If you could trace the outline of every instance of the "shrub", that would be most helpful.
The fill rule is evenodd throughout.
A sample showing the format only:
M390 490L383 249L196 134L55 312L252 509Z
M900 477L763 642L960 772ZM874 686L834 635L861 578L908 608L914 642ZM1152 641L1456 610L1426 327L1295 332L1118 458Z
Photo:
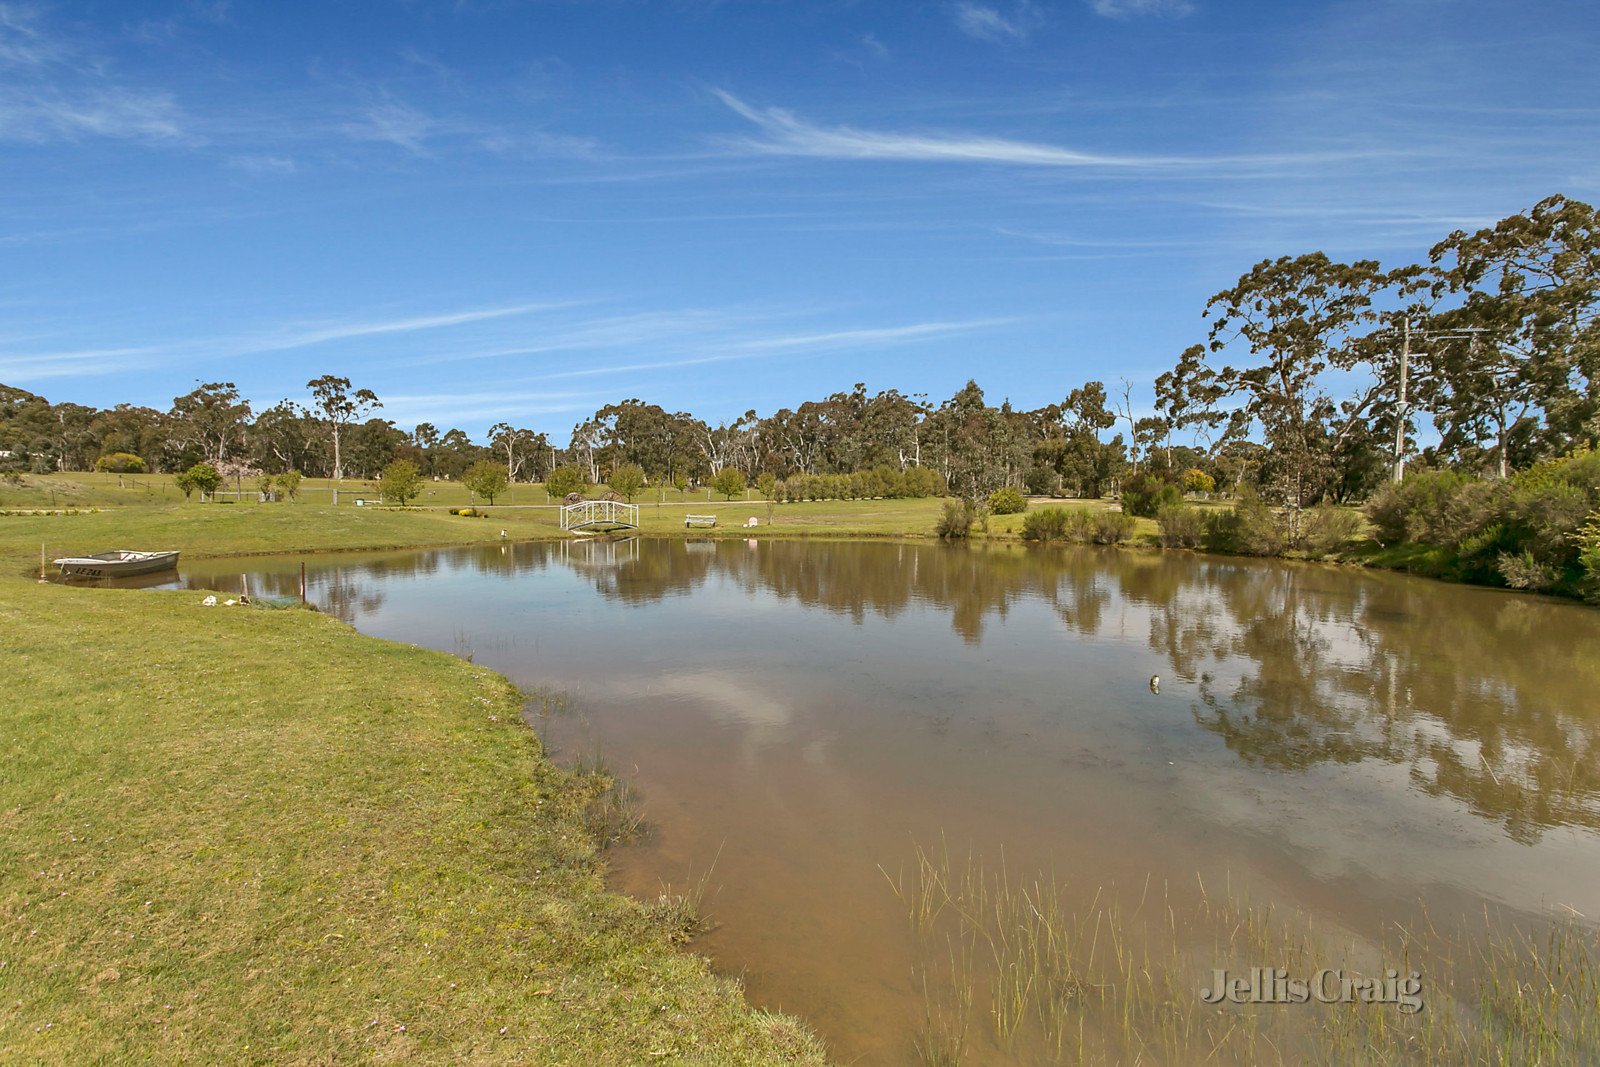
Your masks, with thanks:
M1136 519L1129 514L1109 511L1099 511L1090 515L1089 530L1090 539L1099 544L1116 544L1130 540L1136 527Z
M275 481L277 488L282 494L290 499L296 499L303 477L300 472L291 469L276 476Z
M462 517L474 517L478 514L475 509L469 507L456 510L455 514Z
M1027 512L1023 520L1021 534L1024 540L1045 542L1067 538L1068 516L1066 509L1055 507L1047 507Z
M1092 539L1094 528L1094 512L1087 508L1074 508L1067 511L1066 539L1078 543L1085 543Z
M936 471L922 466L907 467L902 473L903 490L906 497L915 498L924 498L941 495L948 491L944 477Z
M1452 529L1451 506L1459 490L1472 480L1466 476L1452 471L1423 471L1413 473L1400 482L1388 482L1374 494L1367 505L1367 514L1375 529L1378 542L1387 545L1409 541L1448 543L1459 540L1463 535L1459 529Z
M945 502L940 518L935 526L938 537L950 539L967 537L977 517L975 506L969 501L962 499L952 499Z
M1300 528L1300 546L1311 558L1320 558L1339 549L1358 537L1362 528L1362 520L1360 514L1345 508L1328 505L1320 505L1302 514Z
M1207 551L1248 555L1278 555L1284 550L1284 534L1271 508L1252 489L1246 488L1232 509L1208 512L1202 542Z
M1027 500L1020 491L1013 487L1008 486L995 490L988 498L988 505L991 512L996 515L1024 513L1027 508Z
M146 473L147 469L145 462L141 457L127 452L112 452L99 457L94 464L94 469L98 472L123 473Z
M1131 516L1154 517L1162 507L1183 504L1182 492L1177 486L1146 473L1140 473L1128 479L1124 484L1121 500L1124 513Z
M1600 604L1600 509L1590 516L1585 528L1580 532L1578 539L1580 564L1583 574L1579 588L1585 599L1592 603Z
M588 486L587 474L581 468L574 465L564 465L554 469L546 479L545 487L551 498L564 498L570 494L583 492Z
M1197 468L1189 468L1182 474L1182 487L1185 492L1208 494L1215 491L1215 480L1213 476Z
M1199 508L1181 504L1163 506L1155 516L1159 527L1159 541L1165 548L1197 548L1202 542L1205 530L1205 519Z
M1532 551L1525 550L1519 553L1502 553L1498 556L1496 570L1505 583L1512 588L1545 591L1552 590L1560 584L1562 575L1556 567L1535 557Z

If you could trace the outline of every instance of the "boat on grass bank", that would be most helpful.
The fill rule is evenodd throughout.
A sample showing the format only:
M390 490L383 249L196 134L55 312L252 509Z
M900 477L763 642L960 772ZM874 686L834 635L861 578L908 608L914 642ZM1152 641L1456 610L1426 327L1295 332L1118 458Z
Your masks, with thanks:
M178 550L151 552L128 550L113 550L85 557L67 557L54 560L63 577L103 578L141 575L175 568L179 554Z

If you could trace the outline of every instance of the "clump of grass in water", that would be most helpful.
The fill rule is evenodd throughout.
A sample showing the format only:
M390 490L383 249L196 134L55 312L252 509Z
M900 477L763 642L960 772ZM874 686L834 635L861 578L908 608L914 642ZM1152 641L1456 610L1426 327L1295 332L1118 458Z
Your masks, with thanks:
M964 1057L969 1037L973 1004L972 958L965 948L951 944L947 969L942 976L931 976L928 968L913 973L921 982L924 1006L924 1027L914 1040L914 1047L920 1059L931 1067L958 1067Z
M588 755L580 753L573 763L573 772L587 784L590 794L582 809L583 824L602 847L635 843L647 838L652 829L643 815L640 796L630 783L613 772L596 750Z
M926 1019L914 1047L925 1064L959 1064L971 1047L970 1020L977 1002L988 1004L986 1038L1011 1057L1083 1062L1430 1063L1600 1062L1600 940L1575 918L1528 931L1485 912L1483 926L1442 933L1428 921L1416 928L1397 925L1379 942L1321 937L1307 916L1253 904L1227 887L1217 896L1197 882L1198 898L1180 907L1165 884L1153 895L1148 880L1130 912L1111 889L1098 889L1087 908L1071 911L1054 877L1015 878L1003 865L988 871L970 857L956 867L943 841L937 854L918 848L915 883L884 874L903 905L920 950L912 978L922 987ZM1408 1015L1387 1004L1205 1005L1198 996L1216 966L1242 976L1253 966L1283 966L1295 978L1308 979L1324 967L1366 977L1382 977L1384 967L1424 975L1424 1010Z
M686 889L681 892L675 891L670 883L663 882L657 899L647 906L653 918L667 933L669 940L684 944L713 927L713 922L705 912L704 905L711 887L711 878L721 852L720 846L711 863L698 877L691 877Z

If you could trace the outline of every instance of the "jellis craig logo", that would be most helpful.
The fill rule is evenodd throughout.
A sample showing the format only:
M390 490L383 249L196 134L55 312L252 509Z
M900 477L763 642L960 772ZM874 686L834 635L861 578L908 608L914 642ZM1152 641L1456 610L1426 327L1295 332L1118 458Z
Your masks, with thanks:
M1312 1002L1325 1004L1352 1003L1392 1005L1402 1014L1416 1014L1423 1009L1421 974L1413 971L1402 977L1398 971L1388 968L1381 977L1370 977L1347 973L1341 969L1326 968L1318 970L1307 979L1291 977L1285 968L1253 967L1244 975L1231 975L1227 969L1214 969L1210 987L1200 990L1200 999L1207 1004L1301 1004Z

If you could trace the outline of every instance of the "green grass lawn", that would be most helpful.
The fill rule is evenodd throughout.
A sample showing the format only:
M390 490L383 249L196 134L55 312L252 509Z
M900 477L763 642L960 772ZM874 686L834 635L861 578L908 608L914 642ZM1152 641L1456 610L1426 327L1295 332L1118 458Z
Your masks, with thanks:
M600 783L553 767L520 717L521 696L499 676L443 654L368 638L316 612L204 608L197 594L77 589L0 578L0 625L6 635L0 821L0 1059L6 1062L453 1063L821 1062L820 1049L795 1022L748 1009L734 983L712 976L701 959L674 946L671 912L605 891L600 860L580 813Z

